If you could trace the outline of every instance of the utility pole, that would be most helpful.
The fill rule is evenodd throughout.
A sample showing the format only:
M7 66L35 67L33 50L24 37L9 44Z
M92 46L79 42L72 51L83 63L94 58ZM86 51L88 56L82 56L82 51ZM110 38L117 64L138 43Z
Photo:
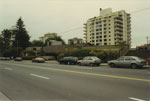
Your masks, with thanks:
M17 41L17 58L18 56L18 39Z
M149 43L149 37L147 35L146 40L147 38L147 47Z

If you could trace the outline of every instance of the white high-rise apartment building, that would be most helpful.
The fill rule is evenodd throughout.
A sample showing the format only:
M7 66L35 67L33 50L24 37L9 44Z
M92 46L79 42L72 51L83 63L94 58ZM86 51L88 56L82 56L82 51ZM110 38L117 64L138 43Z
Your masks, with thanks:
M127 13L123 10L115 12L114 11L113 13L111 8L108 8L103 10L101 8L100 11L100 15L97 17L92 18L88 19L86 23L84 25L85 30L83 31L86 33L84 33L86 41L86 43L88 43L99 46L104 45L116 45L120 42L127 42L125 43L131 45L131 19L130 14Z

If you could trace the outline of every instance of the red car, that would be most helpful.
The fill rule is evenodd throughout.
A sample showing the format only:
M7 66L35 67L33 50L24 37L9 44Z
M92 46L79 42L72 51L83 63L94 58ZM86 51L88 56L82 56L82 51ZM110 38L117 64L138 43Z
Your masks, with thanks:
M147 62L150 66L150 56L147 60Z
M44 63L46 61L42 58L36 58L32 59L32 62Z

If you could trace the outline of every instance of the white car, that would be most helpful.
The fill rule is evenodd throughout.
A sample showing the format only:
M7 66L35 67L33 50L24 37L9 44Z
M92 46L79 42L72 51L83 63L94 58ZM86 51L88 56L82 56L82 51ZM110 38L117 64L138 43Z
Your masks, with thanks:
M99 66L101 63L101 59L97 58L99 57L91 56L86 56L88 57L84 57L83 60L79 60L78 63L80 65L86 65L95 66L93 65Z
M124 67L129 67L134 68L141 67L145 65L146 65L146 61L144 59L134 56L123 56L121 57L116 60L108 61L108 63L110 66L111 67L117 67L115 66Z

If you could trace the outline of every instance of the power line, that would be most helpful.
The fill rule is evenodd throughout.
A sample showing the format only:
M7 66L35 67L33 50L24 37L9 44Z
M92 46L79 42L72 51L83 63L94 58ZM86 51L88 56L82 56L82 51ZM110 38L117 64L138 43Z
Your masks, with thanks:
M70 32L74 30L80 29L84 27L78 27L76 28L75 28L61 32L59 34ZM138 13L142 11L150 9L150 7L149 7L147 8L146 8L136 11L129 13L131 14Z
M149 7L147 8L146 8L136 11L129 13L131 14L140 12L146 10L150 9L150 7Z
M58 33L60 34L68 32L79 29L84 28L82 27L78 27L76 28L75 28L68 30L61 32Z

